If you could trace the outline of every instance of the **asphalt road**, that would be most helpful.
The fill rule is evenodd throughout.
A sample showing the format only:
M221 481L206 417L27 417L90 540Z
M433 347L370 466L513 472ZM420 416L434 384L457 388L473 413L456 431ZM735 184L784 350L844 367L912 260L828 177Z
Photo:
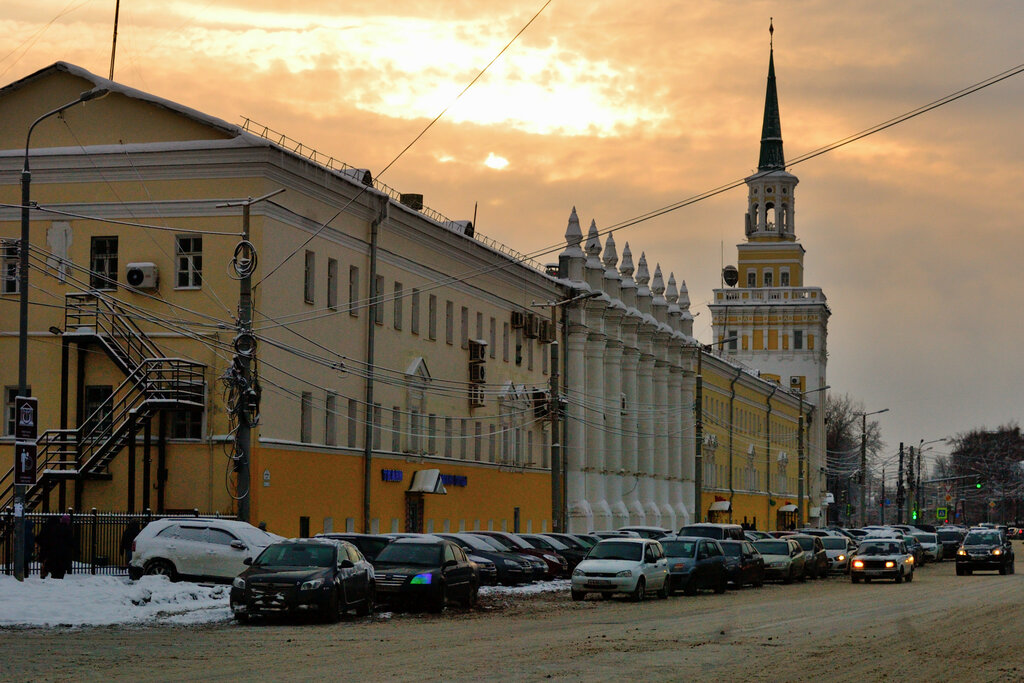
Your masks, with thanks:
M886 582L852 585L846 577L688 597L682 596L636 604L624 600L572 602L568 591L526 596L487 596L475 610L452 609L442 615L400 613L348 619L336 625L279 623L240 626L230 623L194 627L94 628L69 630L21 629L0 631L0 680L234 681L238 680L325 681L523 680L624 681L862 681L955 679L961 681L1024 681L1024 572L1004 577L992 572L957 578L952 561L920 567L912 584Z

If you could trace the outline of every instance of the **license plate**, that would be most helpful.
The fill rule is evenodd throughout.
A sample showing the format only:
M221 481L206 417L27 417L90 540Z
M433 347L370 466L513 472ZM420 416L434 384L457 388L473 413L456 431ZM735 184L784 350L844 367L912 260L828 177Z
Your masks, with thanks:
M597 579L592 579L587 582L587 585L592 586L606 586L611 585L611 582L607 580Z
M876 576L881 576L883 572L881 571L883 570L868 570L863 573L867 576L873 577Z

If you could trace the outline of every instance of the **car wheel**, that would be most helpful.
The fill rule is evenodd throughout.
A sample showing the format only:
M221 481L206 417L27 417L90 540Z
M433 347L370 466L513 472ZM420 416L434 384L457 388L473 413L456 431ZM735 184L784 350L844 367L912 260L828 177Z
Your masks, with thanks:
M338 595L337 589L332 592L327 604L324 609L322 614L325 622L330 623L335 623L339 621L344 606Z
M642 602L646 596L646 587L644 578L640 577L634 590L631 595L632 602Z
M368 587L366 595L362 603L359 604L356 609L356 614L359 616L368 616L373 612L375 605L375 585L372 581Z
M963 576L964 574L964 568L960 566L956 566L956 575L959 576Z
M1008 565L1004 564L999 567L998 571L1000 575L1006 575L1008 572L1007 566Z
M861 579L860 577L856 576L855 576L851 574L851 583L856 584L860 583Z
M895 584L899 584L903 583L904 579L904 573L902 569L897 574L894 580Z
M872 579L869 577L864 577L864 584L871 583Z
M906 577L906 582L909 583L913 581L914 577L915 570L912 568L910 572Z
M973 574L973 569L969 567L965 567L964 570L965 575L970 576Z
M660 599L667 599L669 595L669 581L667 577L664 581L662 586L657 593L657 597Z
M728 582L725 576L723 575L715 587L714 592L717 594L723 594L727 591Z
M442 613L447 603L447 588L445 583L440 583L438 592L430 606L430 611L437 613Z
M1011 562L1009 566L1008 574L1015 574L1015 563Z
M571 590L571 596L573 601L582 601L585 599L586 593L582 591Z
M148 575L167 576L169 580L173 582L178 580L178 574L173 564L166 560L156 559L149 562L145 567L144 573Z
M752 584L754 588L761 588L764 583L764 575L765 574L761 573Z
M474 584L470 585L468 593L464 602L464 607L471 608L475 606L477 602L478 596L478 586Z
M807 581L808 575L806 571L802 571L798 579L800 583L804 583Z
M788 574L783 579L783 583L786 584L791 584L793 581L793 573L792 568L791 568Z
M603 592L605 593L601 593L603 601L604 600L609 600L613 599L614 595L613 593L609 592Z

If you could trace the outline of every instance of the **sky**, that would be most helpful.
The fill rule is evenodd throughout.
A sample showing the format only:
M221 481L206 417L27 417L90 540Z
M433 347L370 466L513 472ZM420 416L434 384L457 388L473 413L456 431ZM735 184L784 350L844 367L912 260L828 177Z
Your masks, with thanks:
M249 118L376 176L398 158L379 179L402 192L422 193L426 205L453 219L471 219L477 203L477 231L525 253L553 249L539 260L556 262L571 209L601 229L743 178L757 165L769 47L768 18L774 18L775 61L786 159L811 151L1024 63L1019 37L1021 10L1018 1L889 0L839 4L830 0L630 3L598 0L397 0L381 3L257 0L123 0L120 10L114 80L236 123ZM899 447L1019 421L1021 281L1010 279L1024 250L1024 194L1022 190L1024 75L1019 75L886 131L789 169L801 179L794 198L796 235L806 250L805 285L822 287L830 305L828 384L878 415L888 453ZM747 203L742 187L615 233L620 254L624 244L688 285L698 340L711 341L709 301L723 264L735 263ZM108 76L115 0L6 0L0 13L0 85L62 60ZM463 96L458 95L543 6L543 11ZM403 155L402 150L445 108L446 114ZM930 455L949 451L939 442Z

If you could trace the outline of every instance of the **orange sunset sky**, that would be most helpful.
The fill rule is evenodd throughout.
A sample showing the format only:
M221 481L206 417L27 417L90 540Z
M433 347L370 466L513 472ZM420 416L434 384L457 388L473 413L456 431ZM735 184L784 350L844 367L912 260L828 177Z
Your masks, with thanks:
M539 260L556 262L570 210L576 205L584 225L609 226L743 177L756 167L769 51L768 17L774 17L775 60L787 160L1024 63L1020 37L1024 5L1008 1L759 2L554 0L461 100L453 99L545 3L541 0L404 0L367 3L261 0L121 0L115 80L235 123L247 117L376 176L447 105L450 111L380 178L399 191L423 193L427 205L453 219L470 219L478 201L478 231L525 253L554 248ZM795 232L806 250L806 285L823 287L832 310L828 373L833 392L849 393L869 410L891 409L879 418L888 449L1018 420L1022 379L1021 256L1024 252L1024 75L1020 75L881 133L790 169L801 179L795 198ZM697 338L710 342L709 300L723 263L735 263L747 194L740 188L616 233L620 252L625 241L689 287ZM60 59L106 77L109 65L115 0L5 0L0 11L0 85L11 82Z

